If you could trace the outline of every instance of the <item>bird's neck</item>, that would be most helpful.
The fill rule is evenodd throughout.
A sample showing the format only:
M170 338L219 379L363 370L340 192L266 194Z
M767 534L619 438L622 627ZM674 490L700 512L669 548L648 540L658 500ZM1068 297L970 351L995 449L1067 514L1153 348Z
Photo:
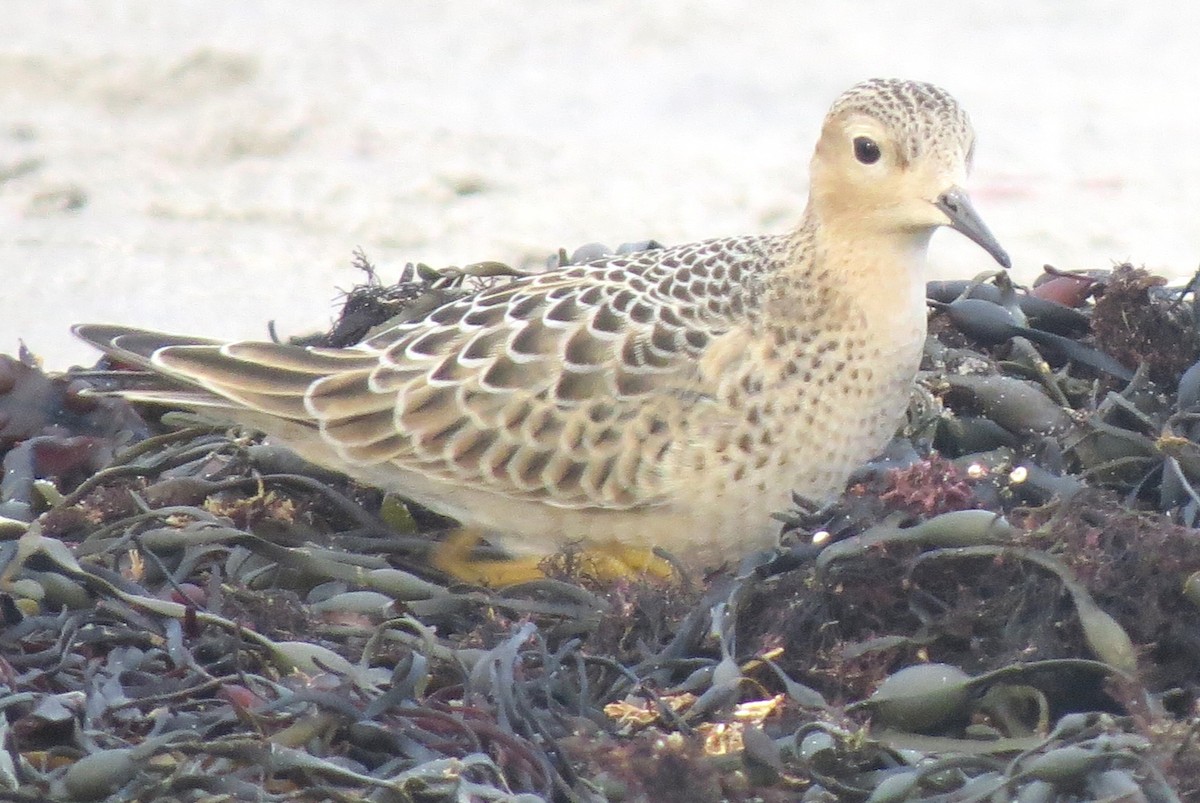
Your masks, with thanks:
M837 308L854 309L875 322L889 321L909 325L917 319L923 329L925 314L925 279L928 245L932 229L910 232L879 229L871 219L848 216L818 220L810 208L791 237L792 253L784 270L800 283L821 288L829 311L834 312Z

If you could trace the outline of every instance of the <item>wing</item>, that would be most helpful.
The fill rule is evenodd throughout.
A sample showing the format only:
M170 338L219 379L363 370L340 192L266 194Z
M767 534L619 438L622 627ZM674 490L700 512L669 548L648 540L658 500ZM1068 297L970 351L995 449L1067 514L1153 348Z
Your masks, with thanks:
M628 509L659 503L664 498L662 459L684 430L692 408L716 389L696 366L714 340L744 322L774 238L737 238L637 253L525 277L439 307L424 317L395 326L350 349L318 349L268 343L194 343L178 339L153 349L152 336L134 332L114 337L102 327L79 327L79 334L119 357L128 351L169 376L215 395L205 406L231 402L256 413L310 424L350 467L387 464L440 481L570 508Z

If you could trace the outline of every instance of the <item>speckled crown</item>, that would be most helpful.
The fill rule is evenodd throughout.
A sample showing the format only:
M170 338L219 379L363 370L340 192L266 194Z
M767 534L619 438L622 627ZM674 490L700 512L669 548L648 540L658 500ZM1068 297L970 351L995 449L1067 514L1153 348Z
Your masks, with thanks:
M962 155L969 153L974 140L973 130L967 113L947 91L930 83L896 79L871 79L851 87L835 101L829 112L829 119L855 113L862 113L880 120L896 133L898 141L904 143L906 157L910 160L920 155L924 149L935 149L952 145L960 146Z

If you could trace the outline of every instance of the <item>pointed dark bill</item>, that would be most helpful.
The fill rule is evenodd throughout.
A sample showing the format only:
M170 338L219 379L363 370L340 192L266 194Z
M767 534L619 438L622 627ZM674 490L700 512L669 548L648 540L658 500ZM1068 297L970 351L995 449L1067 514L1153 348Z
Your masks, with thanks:
M939 197L935 204L949 219L949 226L967 237L987 251L1001 266L1007 269L1011 267L1010 258L991 233L971 204L969 197L962 188L955 186L948 190Z

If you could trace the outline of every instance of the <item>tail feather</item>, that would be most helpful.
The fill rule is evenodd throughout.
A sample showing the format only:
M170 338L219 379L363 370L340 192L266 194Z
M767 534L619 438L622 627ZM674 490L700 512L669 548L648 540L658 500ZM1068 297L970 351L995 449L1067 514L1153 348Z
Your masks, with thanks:
M220 345L220 341L204 338L175 335L117 325L103 324L77 324L72 327L73 334L115 360L142 368L152 370L151 358L156 350L169 346L211 346Z
M175 376L181 376L219 393L239 394L244 393L286 396L303 395L313 381L325 373L296 369L289 366L282 367L272 362L261 362L233 357L222 348L211 346L168 346L153 353L152 364ZM280 349L299 348L280 345Z
M309 361L309 350L297 346L267 343L237 343L227 347L222 341L169 334L109 324L78 324L72 332L114 360L141 369L146 373L131 373L130 378L113 391L127 399L209 413L225 419L247 423L248 414L256 420L277 416L311 425L312 417L305 408L304 395L311 382L325 374L330 365L344 366L345 360L334 360L322 349Z

